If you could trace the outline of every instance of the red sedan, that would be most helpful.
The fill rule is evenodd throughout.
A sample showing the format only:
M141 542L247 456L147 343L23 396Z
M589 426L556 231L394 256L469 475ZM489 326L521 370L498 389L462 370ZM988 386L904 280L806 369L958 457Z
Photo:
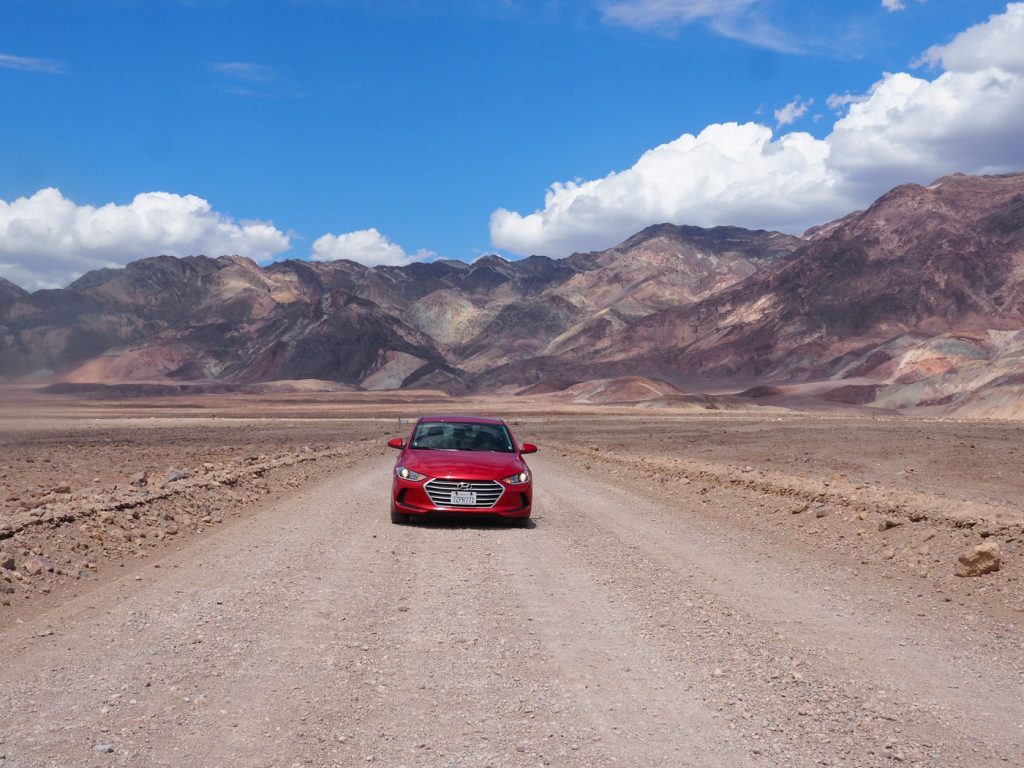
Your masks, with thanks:
M522 455L537 452L537 447L528 443L518 445L506 423L500 419L480 417L435 416L418 419L407 444L402 438L391 439L387 445L401 451L394 469L391 515L392 523L400 524L433 513L497 516L523 528L528 524L532 506L532 475Z

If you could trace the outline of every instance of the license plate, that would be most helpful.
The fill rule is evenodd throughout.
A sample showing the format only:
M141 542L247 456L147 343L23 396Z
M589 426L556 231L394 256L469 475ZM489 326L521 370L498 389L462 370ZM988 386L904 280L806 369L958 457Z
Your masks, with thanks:
M476 505L476 492L459 492L453 491L451 494L451 505Z

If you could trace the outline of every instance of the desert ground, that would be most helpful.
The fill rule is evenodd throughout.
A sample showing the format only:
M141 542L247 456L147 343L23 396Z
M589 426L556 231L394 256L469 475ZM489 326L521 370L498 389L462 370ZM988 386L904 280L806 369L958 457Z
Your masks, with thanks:
M0 393L0 766L638 766L915 766L980 768L1024 765L1024 476L1024 423L938 420L863 413L797 414L773 408L738 412L580 405L516 398L449 399L430 392L231 395L85 400L9 388ZM394 527L386 509L394 454L383 444L427 411L485 413L507 417L519 439L536 442L534 524L527 530L453 520ZM982 543L999 546L1000 569L980 576L956 576L959 556Z

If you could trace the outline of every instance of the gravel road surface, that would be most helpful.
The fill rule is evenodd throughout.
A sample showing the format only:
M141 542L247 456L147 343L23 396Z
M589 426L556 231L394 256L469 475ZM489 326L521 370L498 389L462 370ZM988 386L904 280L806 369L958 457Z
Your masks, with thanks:
M393 527L386 512L391 457L374 453L339 474L301 488L186 548L145 561L66 603L0 629L0 766L418 766L691 766L703 768L908 765L975 768L1024 765L1024 650L980 615L937 616L872 580L859 578L829 555L734 523L750 499L740 491L653 487L641 477L588 469L555 451L531 457L536 479L535 525L527 530L453 522Z

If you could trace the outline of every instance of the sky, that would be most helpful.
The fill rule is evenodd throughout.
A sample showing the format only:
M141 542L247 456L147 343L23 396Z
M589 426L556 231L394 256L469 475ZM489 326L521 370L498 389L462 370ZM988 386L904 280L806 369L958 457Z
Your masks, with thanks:
M734 225L798 232L864 206L899 182L927 183L946 173L1024 171L1024 4L979 0L342 0L4 0L0 6L0 275L28 289L60 287L87 271L159 254L240 254L257 260L350 258L372 266L443 257L471 261L491 251L510 258L608 248L651 223Z

